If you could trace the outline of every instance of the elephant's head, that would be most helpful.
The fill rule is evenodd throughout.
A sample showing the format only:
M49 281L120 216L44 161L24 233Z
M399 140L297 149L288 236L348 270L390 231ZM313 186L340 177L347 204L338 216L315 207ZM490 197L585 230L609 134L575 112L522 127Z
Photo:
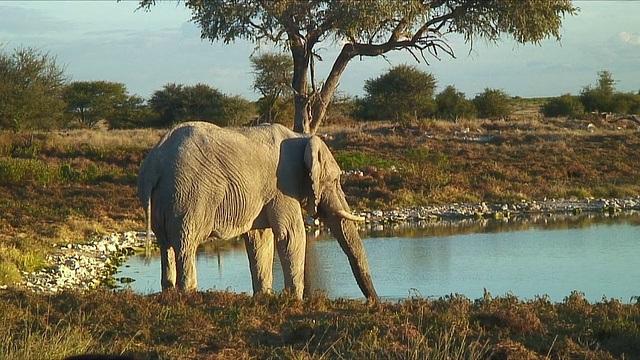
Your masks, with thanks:
M352 215L340 184L340 176L342 171L326 145L320 138L314 136L309 139L304 156L304 161L309 173L311 191L306 200L306 209L309 214L318 215L325 224L327 224L338 241L349 260L353 273L360 288L367 299L375 301L379 300L378 296L373 285L365 251L354 221L365 221L363 217Z

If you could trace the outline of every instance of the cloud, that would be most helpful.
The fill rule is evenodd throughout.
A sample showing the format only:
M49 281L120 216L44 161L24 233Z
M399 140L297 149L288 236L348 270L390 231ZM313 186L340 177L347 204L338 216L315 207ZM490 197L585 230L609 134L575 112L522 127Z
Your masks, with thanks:
M624 31L618 34L619 38L626 43L634 45L640 45L640 34L636 33L631 33Z
M13 36L18 35L28 35L39 34L43 32L50 32L54 29L58 31L73 29L77 24L58 20L48 15L43 11L18 7L0 5L0 33L9 34Z

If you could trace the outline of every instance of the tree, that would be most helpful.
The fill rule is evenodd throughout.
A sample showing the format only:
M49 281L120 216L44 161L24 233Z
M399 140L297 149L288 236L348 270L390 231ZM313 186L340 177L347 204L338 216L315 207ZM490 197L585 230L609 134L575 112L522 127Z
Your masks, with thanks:
M477 95L473 100L473 102L477 110L478 116L481 118L492 118L505 117L510 114L510 96L502 90L496 89L485 88L483 92Z
M259 92L263 96L258 102L260 109L261 121L272 123L278 121L279 115L277 103L284 99L289 99L293 93L291 89L291 82L293 75L293 64L291 58L284 54L276 53L267 53L256 56L250 58L255 78L253 85L253 89Z
M126 98L124 102L116 105L116 112L109 119L109 125L113 128L121 129L145 127L152 126L155 119L154 113L143 98L135 95Z
M250 121L255 114L255 107L249 101L236 96L226 96L218 90L205 84L198 84L191 86L184 86L179 84L171 83L165 85L162 90L156 91L149 100L149 106L158 116L157 126L166 127L183 122L197 120L210 122L221 126L240 125Z
M49 129L59 126L62 119L65 105L61 97L66 80L64 73L64 67L57 64L55 57L36 49L27 47L28 48L16 48L12 54L0 52L0 128L17 130L24 129Z
M475 116L476 112L475 106L471 100L467 99L464 93L459 91L453 86L449 84L443 91L436 95L435 99L436 107L436 112L439 117L454 120L454 121L460 117L470 117Z
M377 114L377 119L392 119L398 122L406 124L432 113L435 109L433 98L436 82L435 78L432 74L421 71L416 66L400 65L391 69L386 73L377 78L366 80L364 87L366 94L366 101L370 110Z
M237 95L235 96L224 96L222 103L222 116L220 125L229 126L238 126L243 125L251 121L255 116L256 112L256 108L255 104Z
M322 123L341 76L350 60L356 57L383 55L394 50L407 50L417 60L421 58L426 62L427 54L437 58L443 54L455 56L444 35L458 32L468 44L479 38L496 42L506 34L519 43L537 43L548 37L560 38L559 32L564 14L575 14L577 9L573 7L570 0L407 0L400 3L393 0L364 1L356 0L289 0L273 1L251 0L243 1L217 0L213 1L184 0L184 5L192 11L192 20L200 26L202 38L229 44L239 38L257 42L272 42L290 51L293 62L293 87L295 112L294 131L314 133ZM315 60L323 60L317 51L323 41L334 41L343 45L323 83L316 81ZM139 0L140 8L150 9L157 0Z
M126 87L123 83L110 82L106 81L79 81L73 82L66 86L63 92L63 98L67 104L67 113L72 115L79 123L82 127L91 127L101 120L106 120L110 123L112 118L118 116L130 99Z
M197 84L193 86L184 86L180 84L170 83L164 86L162 90L156 91L149 100L149 105L159 116L159 126L171 126L178 123L193 120L203 120L213 122L220 121L223 114L222 105L224 95L220 91L205 84Z

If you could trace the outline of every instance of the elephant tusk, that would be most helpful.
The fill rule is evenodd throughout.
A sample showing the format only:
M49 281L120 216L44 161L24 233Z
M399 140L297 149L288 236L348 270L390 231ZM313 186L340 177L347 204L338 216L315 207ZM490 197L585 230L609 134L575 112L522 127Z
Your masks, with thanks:
M365 218L360 216L354 215L344 210L340 210L335 213L342 218L353 221L358 222L363 222L366 220Z

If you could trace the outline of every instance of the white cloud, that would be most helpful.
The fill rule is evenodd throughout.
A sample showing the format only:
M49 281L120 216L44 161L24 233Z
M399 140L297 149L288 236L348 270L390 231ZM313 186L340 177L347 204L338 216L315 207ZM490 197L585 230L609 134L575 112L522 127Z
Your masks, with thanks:
M618 34L619 38L626 43L636 45L640 45L640 34L636 33L631 33L624 31Z

